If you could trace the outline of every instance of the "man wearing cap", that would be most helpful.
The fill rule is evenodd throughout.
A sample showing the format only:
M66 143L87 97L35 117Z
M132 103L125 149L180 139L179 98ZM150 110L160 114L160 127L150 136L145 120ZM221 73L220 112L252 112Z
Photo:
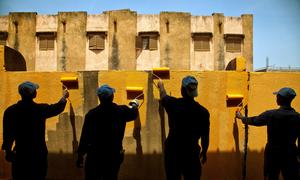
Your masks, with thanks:
M115 89L105 84L97 89L97 94L101 104L92 109L86 114L82 130L78 151L77 167L82 167L83 165L84 156L86 153L85 164L85 180L117 180L119 169L124 157L124 152L122 144L126 123L126 122L131 121L137 118L139 102L136 99L130 102L130 107L123 105L118 105L113 102Z
M160 100L168 115L169 127L169 133L165 143L165 150L164 154L165 164L165 169L167 180L180 180L183 174L184 180L199 180L201 175L201 162L204 164L207 159L207 151L209 144L209 128L210 124L209 119L209 111L193 99L198 95L197 88L199 82L192 76L186 76L182 81L181 90L182 98L177 98L167 95L162 81L158 81L158 87L160 91ZM198 143L199 139L201 139L201 149Z
M299 114L291 106L291 101L296 97L296 92L292 88L284 87L279 90L278 92L274 92L277 98L278 109L268 110L257 116L251 117L244 117L240 112L236 112L236 117L243 120L241 121L250 125L257 126L267 126L267 143L265 148L264 167L264 173L265 179L272 180L278 180L280 171L285 180L299 180L299 169L298 165L297 156L299 159L300 151L299 143L300 141L300 118ZM296 142L298 138L298 148Z
M3 140L2 149L6 153L5 157L8 162L12 162L12 175L14 180L26 179L39 180L44 180L47 172L47 153L48 153L45 140L45 127L46 119L58 115L64 110L69 94L67 90L64 90L62 98L55 104L50 105L46 104L38 104L33 101L37 94L38 84L27 81L20 84L18 88L19 93L21 96L21 100L6 109L3 118Z

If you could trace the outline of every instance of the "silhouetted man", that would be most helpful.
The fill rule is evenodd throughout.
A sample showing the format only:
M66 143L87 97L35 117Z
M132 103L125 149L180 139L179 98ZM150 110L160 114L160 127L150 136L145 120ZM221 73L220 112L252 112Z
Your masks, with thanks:
M267 126L267 130L268 140L265 148L264 167L264 171L265 179L272 180L278 180L280 172L281 172L285 180L299 180L299 169L297 159L297 155L299 158L300 152L299 142L300 140L300 117L298 113L291 107L291 103L296 95L296 93L293 89L285 87L274 93L277 95L277 103L280 107L278 109L270 110L264 112L258 116L250 117L245 117L239 112L236 113L236 117L243 120L241 121L250 125L259 126ZM298 148L296 145L296 141L298 138Z
M165 143L165 150L164 154L165 164L165 169L167 180L181 180L181 176L182 174L185 180L199 180L201 175L201 167L200 158L202 158L203 165L207 159L207 155L206 155L209 144L209 128L210 124L209 119L209 111L193 99L198 95L197 89L198 83L194 77L190 76L186 76L182 81L181 90L182 98L177 98L167 95L162 81L160 80L158 84L162 106L164 107L168 115L169 127L169 133ZM201 139L202 152L198 143L199 139Z
M126 123L126 122L134 120L138 114L138 100L133 100L130 104L131 108L125 105L118 105L113 102L115 89L114 89L107 85L103 85L97 89L97 94L101 104L91 110L86 114L84 124L82 130L78 151L77 167L82 167L84 156L86 153L85 166L85 180L117 180L120 166L124 158L124 152L122 144Z
M7 161L12 162L12 175L14 180L21 180L25 179L36 180L44 180L47 172L47 153L48 153L45 140L45 127L46 119L57 115L64 110L69 94L67 90L64 89L63 96L58 103L50 105L46 104L38 104L33 101L37 94L36 90L40 86L31 82L27 81L20 84L18 88L21 100L6 109L4 113L3 122L3 142L2 149L5 150L6 155L5 157ZM12 147L14 143L16 145Z

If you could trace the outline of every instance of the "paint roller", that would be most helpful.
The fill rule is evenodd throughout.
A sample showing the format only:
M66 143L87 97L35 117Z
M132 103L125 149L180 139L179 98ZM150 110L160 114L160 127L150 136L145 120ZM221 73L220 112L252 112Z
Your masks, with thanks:
M239 107L243 104L243 100L244 98L243 94L232 94L230 93L226 95L226 100L228 108L229 107Z
M60 81L61 81L64 87L68 89L78 89L78 77L74 76L64 76L66 77L61 77Z
M168 67L156 67L158 68L154 68L152 69L152 73L154 77L154 78L161 79L168 79L170 76L170 68Z
M131 86L127 86L126 88L127 94L127 98L130 99L143 99L144 97L143 98L144 94L143 92L144 88L143 87Z

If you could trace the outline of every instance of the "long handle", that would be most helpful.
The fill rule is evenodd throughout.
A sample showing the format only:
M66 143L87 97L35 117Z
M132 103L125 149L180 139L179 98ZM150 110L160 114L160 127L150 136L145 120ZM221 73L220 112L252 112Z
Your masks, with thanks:
M248 125L247 120L245 124L245 129L244 144L244 152L243 163L242 178L244 180L246 179L247 171L247 162L248 146ZM247 119L248 115L248 105L246 105L245 108L245 116Z

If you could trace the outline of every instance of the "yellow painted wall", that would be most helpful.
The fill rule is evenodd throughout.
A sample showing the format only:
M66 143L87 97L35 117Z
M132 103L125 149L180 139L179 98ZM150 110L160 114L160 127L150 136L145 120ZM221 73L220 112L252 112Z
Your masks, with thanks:
M275 99L272 92L284 86L291 86L300 94L300 73L252 73L228 71L212 72L170 71L170 79L163 79L167 93L180 98L180 87L182 78L189 74L195 76L199 82L197 101L209 110L211 117L211 124L210 145L208 153L208 161L203 168L203 180L222 179L241 180L244 134L244 127L240 121L235 121L234 117L236 106L230 106L226 100L226 94L243 94L245 105L249 101L249 115L255 115L267 109L276 108ZM163 146L162 141L164 135L168 133L167 117L164 112L165 123L161 122L161 117L159 113L158 90L155 85L158 80L152 78L151 72L125 71L100 71L98 75L98 85L108 84L116 89L115 102L119 104L128 104L130 100L127 96L126 87L131 86L142 87L145 94L140 111L141 128L141 140L135 140L132 136L134 122L128 123L124 139L124 146L126 150L126 156L120 172L120 179L164 179L163 155L162 150ZM2 145L2 118L4 110L19 99L17 88L18 84L26 80L30 80L40 85L36 102L55 103L61 96L61 87L60 78L67 76L78 76L79 88L70 90L70 97L75 111L75 115L79 117L78 121L86 114L83 109L85 101L93 96L84 97L83 88L85 83L82 72L57 73L0 72L0 93L1 97L0 108L0 141ZM49 163L48 178L83 179L83 170L76 169L74 165L76 158L70 149L72 145L72 132L67 118L67 122L58 121L58 116L47 121L47 135L54 134L47 142L49 149ZM248 179L263 179L263 150L266 139L266 133L265 128L249 127ZM3 153L1 153L0 166L0 179L9 177L9 164L3 160ZM82 122L76 124L77 141L79 139ZM293 104L298 111L300 98L298 96ZM68 118L70 106L68 102L65 112ZM249 92L247 89L249 76L250 80ZM61 171L62 168L67 170Z
M296 111L300 112L300 73L283 73L278 72L256 73L254 72L250 74L250 81L249 100L248 104L249 108L249 116L254 116L258 115L263 112L270 109L274 109L278 108L276 101L276 96L271 93L278 91L281 87L292 87L296 92L298 94L294 100L293 99L292 107L294 107ZM264 147L267 141L267 127L257 127L251 126L249 129L249 150L263 153ZM256 158L249 153L249 162L248 171L252 172L249 174L249 178L252 179L259 176L263 173L263 156Z

